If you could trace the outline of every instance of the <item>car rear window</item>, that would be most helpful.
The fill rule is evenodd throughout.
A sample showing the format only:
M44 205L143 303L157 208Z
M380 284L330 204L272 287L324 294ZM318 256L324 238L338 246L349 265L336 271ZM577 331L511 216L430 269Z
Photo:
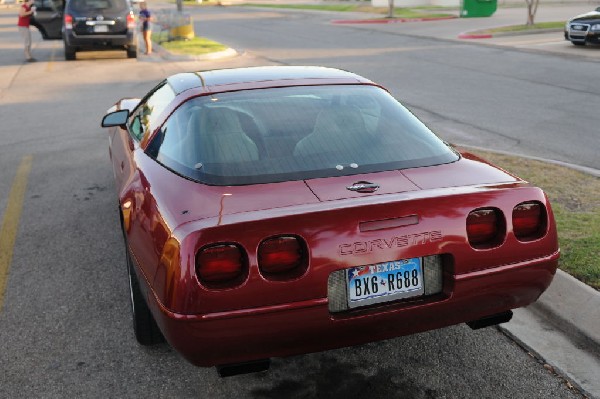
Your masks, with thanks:
M127 9L127 0L71 0L70 4L70 8L76 11L83 12L93 10L95 11L98 10L114 12L119 12L123 11Z
M248 90L193 98L182 104L165 122L149 147L160 163L185 177L213 185L245 185L348 175L425 166L454 162L459 158L450 148L386 91L378 87L365 85L334 85L330 86L309 86Z

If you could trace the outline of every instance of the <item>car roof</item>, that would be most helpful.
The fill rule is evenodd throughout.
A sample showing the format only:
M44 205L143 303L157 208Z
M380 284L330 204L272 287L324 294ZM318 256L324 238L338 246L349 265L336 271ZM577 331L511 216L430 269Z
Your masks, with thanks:
M357 74L333 68L310 66L268 66L264 67L256 67L225 69L174 74L166 80L177 94L190 89L200 89L206 92L220 92L232 90L272 87L281 87L322 84L375 84L369 80Z

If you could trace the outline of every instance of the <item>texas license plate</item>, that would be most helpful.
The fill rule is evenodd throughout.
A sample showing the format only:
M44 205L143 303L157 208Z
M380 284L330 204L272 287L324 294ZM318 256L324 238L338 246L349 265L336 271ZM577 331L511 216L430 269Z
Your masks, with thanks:
M97 33L104 33L108 32L108 26L106 25L95 25L94 28L94 32Z
M350 268L346 270L346 275L348 298L348 306L352 308L400 299L423 295L424 291L422 262L421 258L412 258Z

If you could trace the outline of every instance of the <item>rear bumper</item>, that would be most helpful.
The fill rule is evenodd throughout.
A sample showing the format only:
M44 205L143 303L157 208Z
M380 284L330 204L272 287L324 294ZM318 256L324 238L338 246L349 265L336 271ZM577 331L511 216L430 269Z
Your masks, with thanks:
M134 32L130 31L124 35L77 35L70 31L66 31L64 35L64 40L67 45L81 49L93 49L97 50L106 49L124 49L128 47L136 45L136 36Z
M516 308L526 306L535 301L550 284L557 268L559 252L545 257L495 268L454 276L451 289L444 295L412 302L389 304L368 309L334 315L329 312L327 298L275 306L199 315L184 315L173 313L162 307L153 295L149 295L149 303L158 324L169 343L190 362L199 366L211 366L274 357L282 357L343 347L436 329L477 319Z

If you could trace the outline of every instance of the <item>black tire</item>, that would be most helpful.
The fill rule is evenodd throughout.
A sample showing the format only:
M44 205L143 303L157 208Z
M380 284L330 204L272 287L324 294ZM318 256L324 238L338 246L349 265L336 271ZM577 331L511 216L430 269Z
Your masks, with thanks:
M578 46L585 46L586 43L584 42L576 42L572 41L572 44Z
M128 47L126 51L127 51L127 58L137 58L137 46L131 46L129 47Z
M76 58L76 51L74 47L67 45L65 42L64 47L64 51L65 59L68 61L75 60Z
M157 345L166 341L159 329L142 293L127 244L126 242L126 255L130 292L131 306L133 322L133 327L136 339L138 343L144 346Z

